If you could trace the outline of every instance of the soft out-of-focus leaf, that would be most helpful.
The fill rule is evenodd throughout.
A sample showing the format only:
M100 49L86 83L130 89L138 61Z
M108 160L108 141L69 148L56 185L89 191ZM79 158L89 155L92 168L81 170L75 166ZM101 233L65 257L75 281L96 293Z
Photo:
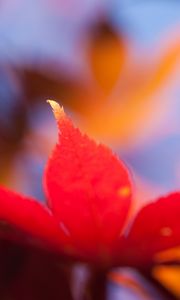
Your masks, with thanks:
M137 87L132 85L126 86L126 92L121 87L121 77L119 80L119 92L115 94L114 98L111 97L111 101L106 101L106 98L100 107L96 106L93 111L89 111L89 117L86 122L87 130L96 136L109 140L117 144L118 142L126 145L132 140L134 136L138 136L138 132L147 126L152 119L152 115L162 112L160 102L156 99L156 95L165 89L167 81L170 76L175 69L180 58L180 41L175 42L172 42L168 49L166 49L158 63L153 65L150 69L149 66L143 66L143 80L139 73L139 69L137 69L137 74L134 69L132 71L134 75L133 81L138 82Z
M180 284L179 286L180 278L180 266L156 266L158 267L154 267L152 273L154 277L155 278L163 285L173 293L177 298L178 300L180 297Z
M161 264L165 263L169 264L178 263L180 264L180 247L176 247L168 249L167 250L156 253L156 255L154 257L154 261L157 263Z
M89 40L88 55L90 67L92 71L92 75L103 92L107 95L113 88L116 85L122 70L123 64L124 66L126 56L125 43L125 38L116 33L111 26L107 22L103 21L102 23L100 22L94 26L93 26Z

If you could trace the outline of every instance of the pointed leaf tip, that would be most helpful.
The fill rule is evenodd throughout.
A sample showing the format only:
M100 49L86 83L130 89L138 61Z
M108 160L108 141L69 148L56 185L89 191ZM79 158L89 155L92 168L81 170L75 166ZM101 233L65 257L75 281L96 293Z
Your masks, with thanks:
M48 98L47 103L49 103L51 107L56 120L58 121L58 120L64 116L64 111L63 107L60 106L56 101L52 100L49 100Z

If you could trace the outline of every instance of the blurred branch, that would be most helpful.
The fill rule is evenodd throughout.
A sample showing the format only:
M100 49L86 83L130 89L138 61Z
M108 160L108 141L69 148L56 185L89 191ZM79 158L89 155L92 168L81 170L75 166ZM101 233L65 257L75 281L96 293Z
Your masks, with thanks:
M107 284L106 272L100 271L93 271L85 289L85 292L83 298L83 300L106 300L107 298L106 284Z

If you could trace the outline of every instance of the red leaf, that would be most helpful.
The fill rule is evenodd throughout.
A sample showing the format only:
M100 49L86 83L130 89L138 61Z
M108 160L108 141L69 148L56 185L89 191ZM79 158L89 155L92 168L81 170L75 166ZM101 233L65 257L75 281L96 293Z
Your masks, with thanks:
M52 246L60 247L61 243L68 239L60 228L58 223L53 216L50 210L35 200L18 194L4 188L0 186L0 237L15 239L22 238L22 234L24 239L28 240L23 242L28 242L30 241L35 243L40 242L40 244L47 243ZM32 236L32 240L28 238Z
M173 193L154 202L147 205L139 211L133 223L127 239L125 255L128 262L136 265L138 264L143 265L143 261L146 265L153 263L154 256L160 251L180 245L180 227L179 223L180 219L180 193Z
M96 254L98 259L97 251L100 256L107 255L108 249L114 240L119 236L127 217L131 201L131 187L127 171L124 166L110 150L101 144L97 144L87 136L82 134L77 128L75 128L70 120L56 102L49 101L54 111L59 127L59 141L55 148L52 156L48 163L45 179L49 203L54 215L56 216L65 232L69 235L75 247L88 255Z

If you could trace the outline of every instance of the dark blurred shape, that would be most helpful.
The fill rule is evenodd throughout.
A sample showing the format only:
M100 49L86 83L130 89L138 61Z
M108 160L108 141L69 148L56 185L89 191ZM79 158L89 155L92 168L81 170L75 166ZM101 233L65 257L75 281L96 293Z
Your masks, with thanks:
M1 240L0 243L0 292L1 299L5 293L6 294L8 289L11 285L16 277L23 266L25 258L25 251L23 251L23 248L21 248L14 244L5 240Z
M63 104L71 108L76 111L81 111L86 104L85 97L87 90L85 84L86 83L82 83L81 79L71 77L66 74L63 70L55 73L55 70L49 66L44 66L43 69L39 68L24 68L20 70L23 80L23 86L24 92L31 105L35 105L39 102L45 101L47 99L57 99Z
M0 243L0 266L1 264L0 273L0 299L3 300L9 299L14 300L50 300L48 299L57 300L70 300L72 299L69 285L66 276L61 267L61 262L48 253L35 249L21 247L9 241L1 240Z

